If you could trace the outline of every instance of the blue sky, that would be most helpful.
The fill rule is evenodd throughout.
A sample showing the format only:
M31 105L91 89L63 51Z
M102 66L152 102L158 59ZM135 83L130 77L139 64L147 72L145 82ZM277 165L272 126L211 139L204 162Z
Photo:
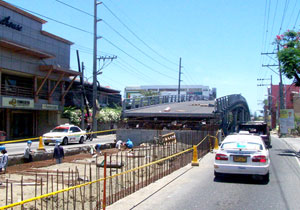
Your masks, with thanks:
M183 85L207 85L211 88L216 86L218 97L230 94L242 94L247 100L252 112L263 108L258 103L266 97L268 87L258 87L257 78L269 78L273 74L273 83L278 84L278 76L267 68L263 68L261 64L274 64L271 58L261 55L261 52L272 52L274 47L271 43L276 35L294 27L298 31L300 22L300 16L297 20L300 9L300 0L212 0L208 1L196 0L183 1L177 0L105 0L98 7L98 18L105 20L98 23L98 35L105 38L98 40L98 56L119 56L109 65L103 69L103 74L98 77L100 84L123 92L125 86L150 85L178 85L178 67L179 57L182 57ZM44 16L42 18L48 21L43 27L43 29L74 42L71 52L71 68L77 70L76 50L79 50L81 59L86 65L86 76L92 82L92 59L93 37L90 33L83 32L59 23L48 18L54 19L89 32L93 32L93 18L89 15L68 7L60 2L65 3L93 15L93 0L6 0L10 3ZM139 39L134 36L123 24L127 26ZM114 16L115 14L122 22L121 24ZM283 83L290 84L286 78ZM270 82L265 80L265 84Z

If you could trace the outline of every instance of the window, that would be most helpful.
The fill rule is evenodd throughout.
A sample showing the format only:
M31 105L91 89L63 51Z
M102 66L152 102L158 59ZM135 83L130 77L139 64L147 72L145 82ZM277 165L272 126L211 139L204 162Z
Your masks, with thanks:
M80 129L77 127L72 127L69 129L73 132L80 132Z

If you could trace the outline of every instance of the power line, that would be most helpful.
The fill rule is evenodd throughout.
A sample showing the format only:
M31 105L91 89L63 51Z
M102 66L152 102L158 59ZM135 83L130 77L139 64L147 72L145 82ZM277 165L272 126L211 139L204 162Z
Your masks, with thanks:
M159 74L169 78L172 79L178 80L176 78L172 77L171 77L156 70L145 64L134 57L126 52L110 41L104 37L101 38L103 39L116 48L125 54L129 57L131 58L145 67Z
M296 25L297 24L300 13L300 8L299 11L293 28L294 30Z
M286 0L285 3L285 5L282 18L281 25L279 31L280 32L278 33L279 35L282 29L283 24L285 17L287 9L289 4L289 0Z
M40 14L27 9L23 8L19 6L11 4L14 6L18 8L28 12L42 17L50 20L61 24L67 26L71 28L76 29L83 32L93 35L93 33L83 29L79 28L75 26L73 26L69 24L62 22L46 16Z
M162 66L174 72L178 72L174 70L161 63L152 57L147 54L138 47L135 45L120 33L116 30L109 24L104 20L101 21L104 23L111 29L126 41L133 47L143 54L144 55L153 61Z
M113 11L107 7L105 3L103 3L103 6L118 20L128 31L140 41L148 48L154 53L165 60L172 64L177 66L177 64L175 62L171 61L164 56L157 52L144 41L138 36L137 37L136 33L131 30L117 15L115 15Z

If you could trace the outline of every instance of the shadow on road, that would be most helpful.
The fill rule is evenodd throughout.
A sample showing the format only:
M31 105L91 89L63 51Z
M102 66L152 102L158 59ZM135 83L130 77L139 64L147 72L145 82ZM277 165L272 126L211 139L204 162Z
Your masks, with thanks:
M250 184L257 185L257 184L261 185L265 185L269 183L269 180L264 180L261 176L249 175L237 175L229 174L227 175L223 175L219 177L216 177L214 178L214 182L228 183L245 184Z

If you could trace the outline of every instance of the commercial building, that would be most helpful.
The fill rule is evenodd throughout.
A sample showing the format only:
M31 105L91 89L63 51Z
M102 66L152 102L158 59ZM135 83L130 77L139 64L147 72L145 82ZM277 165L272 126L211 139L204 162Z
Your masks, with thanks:
M296 116L300 117L300 94L299 96L300 91L300 87L298 87L292 84L293 85L284 85L283 88L283 92L285 109L294 109L294 112ZM276 128L276 121L278 118L280 100L279 93L279 85L272 85L271 90L269 88L269 92L270 98L269 96L269 101L272 102L270 106L271 106L271 110L270 110L272 122L272 128Z
M60 117L65 101L65 97L72 85L74 81L80 74L76 71L70 70L70 47L73 43L65 39L50 33L43 30L43 25L46 21L3 1L0 1L0 118L0 130L7 133L8 138L20 138L40 135L54 126L60 123Z
M174 85L155 85L151 86L144 86L126 87L124 92L125 98L130 98L139 97L144 95L144 93L153 93L162 96L173 95L177 95L178 93L178 86ZM199 97L203 97L203 99L212 100L216 99L216 88L214 88L210 89L209 86L197 85L182 85L180 89L180 94L187 95L198 95Z

